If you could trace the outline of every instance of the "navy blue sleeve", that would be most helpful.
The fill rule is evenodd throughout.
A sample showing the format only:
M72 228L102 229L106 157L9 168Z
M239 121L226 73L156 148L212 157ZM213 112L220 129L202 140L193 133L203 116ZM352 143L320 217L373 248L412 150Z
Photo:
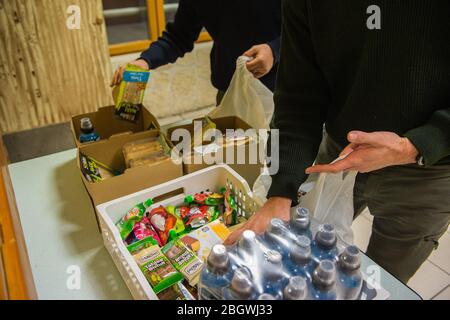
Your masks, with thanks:
M178 58L182 57L187 53L193 50L195 41L197 40L202 29L202 25L200 23L194 8L190 0L180 0L178 9L175 16L174 22L168 23L162 36L145 51L141 54L140 58L146 61L149 65L151 69L155 69L163 65L170 63L174 63Z
M276 64L279 62L280 58L281 39L281 37L279 37L271 41L267 44L271 47L274 57L274 64Z

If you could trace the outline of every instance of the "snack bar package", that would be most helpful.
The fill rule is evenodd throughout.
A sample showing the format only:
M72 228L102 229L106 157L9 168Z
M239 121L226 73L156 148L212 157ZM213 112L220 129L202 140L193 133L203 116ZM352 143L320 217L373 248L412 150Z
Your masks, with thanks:
M116 107L116 115L125 120L132 121L136 120L143 102L145 90L150 76L150 72L134 65L128 64L123 75L123 79L118 87L114 88L113 94Z
M196 300L183 284L181 281L176 284L168 288L161 292L157 295L160 300Z
M149 212L148 216L151 223L154 228L158 234L162 245L165 245L169 241L170 235L171 230L175 230L175 227L177 222L177 218L169 213L167 211L163 206L154 209Z
M80 154L80 167L83 174L87 181L95 183L100 182L108 178L121 174L121 173L96 160L81 153Z
M148 207L150 207L153 203L152 199L149 199L144 202L138 204L129 210L124 217L123 216L116 225L119 230L121 236L124 241L127 238L133 230L134 227L137 222L141 221Z
M149 138L131 142L124 145L123 150L124 157L127 168L131 168L144 165L151 164L162 161L168 159L171 149L166 140L165 136L161 134L157 137Z
M205 262L213 246L223 243L230 233L228 229L223 223L218 220L215 220L207 225L196 230L195 230L188 234L181 237L181 241L187 245L197 256Z
M166 207L167 212L175 217L176 217L177 220L175 226L175 231L177 235L181 235L185 233L185 226L182 219L181 220L181 216L177 215L181 213L180 212L175 206L171 205Z
M198 282L201 271L203 267L203 263L181 240L177 239L170 242L161 249L164 254L170 261L177 270L182 273L185 278L191 286L195 286Z
M130 252L156 294L172 286L183 279L183 275L176 270L175 269L170 262L162 253L159 247L152 238L147 238L127 247Z

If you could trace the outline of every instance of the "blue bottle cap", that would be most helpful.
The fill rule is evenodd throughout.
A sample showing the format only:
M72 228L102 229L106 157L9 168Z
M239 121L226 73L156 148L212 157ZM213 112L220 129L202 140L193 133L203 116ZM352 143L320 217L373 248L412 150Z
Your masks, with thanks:
M284 224L282 220L278 218L273 218L271 220L267 230L270 234L277 235L283 235L284 231Z
M303 300L306 298L308 289L307 287L307 283L306 279L300 276L295 276L290 279L288 284L285 288L283 294L284 299L289 300Z
M319 226L318 232L316 234L315 239L319 245L328 248L335 246L337 241L336 234L336 232L334 226L330 224L324 224Z
M224 272L228 270L229 264L229 259L227 250L225 246L220 244L218 244L213 247L209 256L208 255L207 263L208 269L209 269L215 272Z
M354 245L349 245L351 246L347 246L339 258L339 263L342 268L349 270L355 270L359 269L361 264L360 253L359 248Z
M310 261L311 257L311 242L309 238L305 236L298 236L296 240L291 244L290 249L290 256L293 261L298 264L304 264Z
M246 299L250 297L252 292L253 286L251 280L251 275L248 269L243 267L239 268L235 272L231 281L231 286L230 288L234 295L238 298L242 299Z
M320 286L322 286L326 287L331 286L335 283L336 279L336 268L334 262L330 260L322 260L319 264L315 270L313 274L313 281Z

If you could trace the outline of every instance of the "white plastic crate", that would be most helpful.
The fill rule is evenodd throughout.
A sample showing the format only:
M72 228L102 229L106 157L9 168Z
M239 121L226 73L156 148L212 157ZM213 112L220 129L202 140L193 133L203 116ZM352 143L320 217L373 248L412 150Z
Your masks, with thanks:
M163 200L155 203L152 207L163 205L178 205L183 202L184 196L194 194L208 189L212 191L216 191L225 186L231 189L234 194L238 209L238 214L247 218L256 211L259 206L253 199L249 186L246 181L227 165L217 165L196 172L157 186L152 187L130 195L99 205L96 208L105 245L134 298L140 300L154 300L158 299L148 282L124 244L118 230L115 225L126 213L133 206L150 198Z

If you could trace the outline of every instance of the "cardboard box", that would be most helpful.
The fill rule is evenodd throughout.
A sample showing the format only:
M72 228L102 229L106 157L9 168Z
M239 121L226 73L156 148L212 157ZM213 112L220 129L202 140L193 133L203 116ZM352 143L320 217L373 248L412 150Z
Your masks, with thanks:
M81 133L80 126L80 120L86 117L90 118L95 130L102 140L106 140L117 134L124 133L137 133L149 130L161 130L157 120L143 105L135 122L128 121L118 118L115 114L115 106L109 106L100 108L95 112L83 114L72 117L71 125L73 137L76 145L78 147L89 144L99 143L97 142L79 143L79 137Z
M161 162L133 168L126 169L125 161L122 151L123 145L129 142L160 136L159 131L152 130L133 134L129 133L125 133L113 135L109 139L90 144L83 145L78 148L77 163L82 180L92 201L95 206L139 191L171 180L183 176L181 161L175 162L170 158ZM124 173L96 183L88 181L81 170L80 161L80 154L90 157L102 163ZM170 144L170 141L166 141Z
M212 157L224 160L222 162L210 164L202 160L201 163L194 163L195 153L193 149L189 154L182 154L183 164L183 171L185 175L205 168L212 165L217 164L226 163L246 180L251 188L259 176L263 167L259 148L261 148L258 138L255 139L249 140L240 143L236 143L232 145L227 144L216 150L216 152L211 152ZM237 117L224 117L222 118L213 119L217 129L224 134L226 133L226 129L241 129L245 131L252 128L244 121ZM168 130L167 135L169 139L173 138L172 133L178 129L186 129L192 137L194 133L194 124L192 124L173 127ZM256 150L258 150L258 156L250 161L249 155L251 150ZM233 159L233 164L227 163L227 153L231 151L234 156L229 158ZM244 163L238 164L237 159L239 154L244 156ZM181 142L172 140L171 140L175 146ZM203 145L211 144L211 142L203 142ZM201 119L197 119L193 121L201 121ZM201 156L197 152L197 157Z

